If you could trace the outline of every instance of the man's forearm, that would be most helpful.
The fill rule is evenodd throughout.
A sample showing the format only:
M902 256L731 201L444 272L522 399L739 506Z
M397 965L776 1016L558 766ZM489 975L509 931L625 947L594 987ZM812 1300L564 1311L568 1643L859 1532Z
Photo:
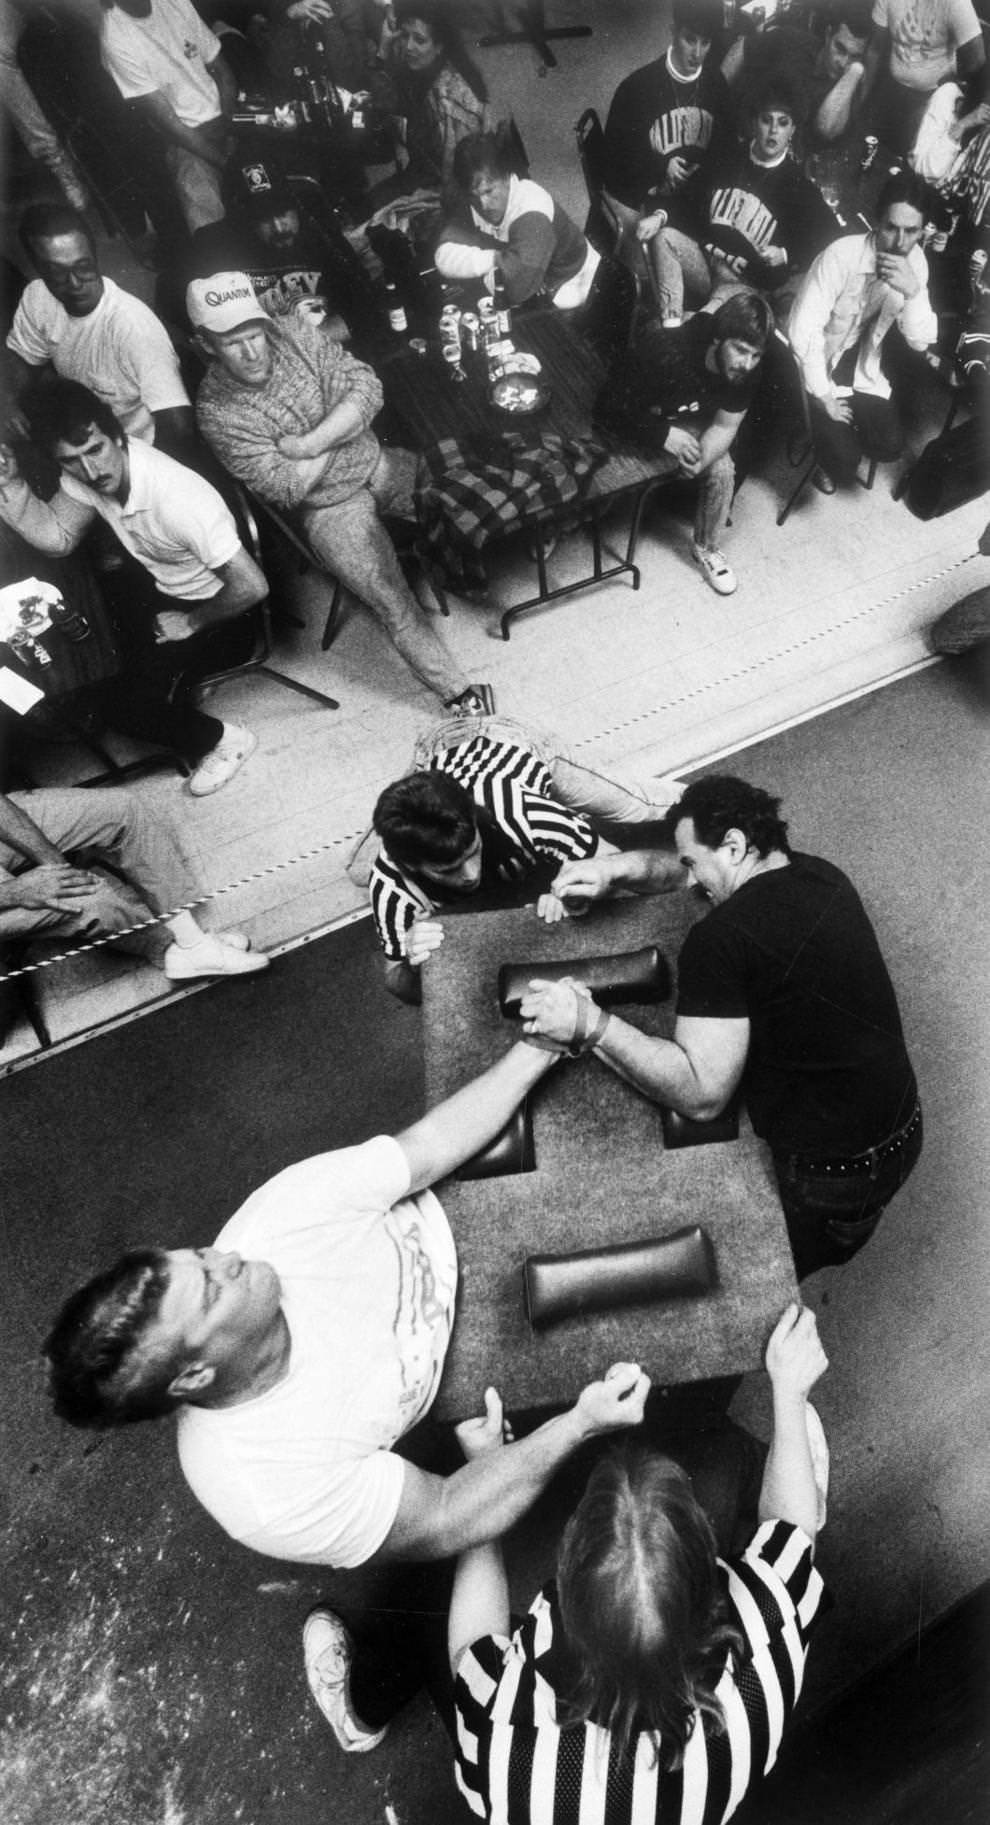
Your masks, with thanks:
M715 1113L697 1078L687 1053L673 1041L644 1034L613 1013L599 1045L594 1048L598 1056L619 1075L651 1099L693 1119L707 1119Z
M0 487L0 518L35 548L53 555L64 556L76 549L84 532L95 515L80 504L71 501L60 490L51 503L41 501L20 477Z
M443 1480L439 1505L431 1524L430 1557L446 1557L501 1536L528 1511L558 1469L588 1437L575 1407L549 1420L529 1435L470 1463Z
M410 964L407 959L385 959L385 981L387 989L398 999L410 1006L421 1006L422 1000L421 970Z
M187 126L180 118L165 95L157 92L140 98L143 109L161 135L170 142L180 146L197 157L213 165L219 170L223 168L225 160L219 143L211 145L201 130ZM222 125L218 117L217 126Z
M363 415L358 405L352 399L345 399L333 407L325 417L309 431L298 435L297 440L298 455L302 460L318 458L360 435L365 428Z
M823 99L815 120L816 131L824 139L830 141L838 137L847 127L860 85L864 80L864 65L855 59Z
M556 1061L556 1055L519 1041L491 1068L428 1112L419 1122L396 1137L409 1163L412 1191L420 1190L441 1179L486 1145L503 1127L527 1094Z
M645 895L660 893L685 886L684 872L673 849L656 848L648 850L621 851L601 859L607 863L610 886Z

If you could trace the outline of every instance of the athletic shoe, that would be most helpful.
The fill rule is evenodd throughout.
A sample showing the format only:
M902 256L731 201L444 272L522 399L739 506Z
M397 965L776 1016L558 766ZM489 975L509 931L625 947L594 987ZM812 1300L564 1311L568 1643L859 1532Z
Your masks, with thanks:
M351 1708L349 1689L349 1677L354 1654L353 1640L342 1620L331 1610L321 1607L313 1610L307 1618L303 1632L303 1645L306 1674L312 1696L332 1729L342 1750L347 1753L365 1753L375 1748L387 1734L388 1724L374 1733L366 1730Z
M175 981L220 976L253 974L264 970L270 966L269 956L227 944L219 934L203 934L202 942L190 947L183 947L173 942L164 953L163 966L167 979Z
M660 326L664 329L673 329L682 326L683 319L680 314L672 313L662 318Z
M827 1517L827 1499L829 1484L830 1454L821 1418L813 1404L806 1402L806 1420L809 1444L815 1481L818 1492L818 1513L817 1526L819 1533L825 1525Z
M248 934L236 929L222 929L214 934L223 945L234 950L245 952L252 949L252 940Z
M702 548L692 541L691 549L693 558L700 568L705 579L713 590L720 595L729 596L737 590L737 579L721 551L715 548Z
M834 495L836 491L836 483L824 468L817 464L812 472L811 478L812 484L820 493L826 496Z
M210 795L221 789L228 782L257 747L257 737L244 726L233 724L223 724L223 733L219 742L203 759L187 781L187 790L194 796Z
M490 684L470 685L458 696L446 701L445 708L460 716L482 716L494 713L494 697Z

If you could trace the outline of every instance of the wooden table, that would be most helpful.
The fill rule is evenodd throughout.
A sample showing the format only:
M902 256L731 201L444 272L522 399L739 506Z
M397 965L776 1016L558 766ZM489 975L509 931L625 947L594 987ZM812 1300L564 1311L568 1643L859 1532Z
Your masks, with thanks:
M495 1382L510 1408L569 1401L615 1359L639 1360L658 1385L697 1381L757 1368L771 1327L797 1287L769 1152L743 1121L735 1142L665 1151L659 1110L592 1056L556 1066L531 1097L536 1165L532 1172L483 1180L445 1182L439 1193L455 1234L461 1274L455 1327L435 1411L448 1419L477 1411L485 1385ZM593 908L587 918L552 927L541 925L532 909L445 918L446 942L423 967L423 1012L427 1091L431 1105L490 1063L514 1035L497 1006L496 977L501 963L574 957L578 976L581 956L658 943L674 969L684 936L701 909L691 893L677 892L655 899L618 900ZM564 1320L535 1335L528 1325L522 1298L522 1265L529 1252L561 1252L661 1236L698 1222L709 1232L716 1252L719 1288L712 1295ZM630 1022L648 1032L669 1034L673 1026L673 998L665 1004L629 1008Z
M376 364L398 439L420 451L446 438L481 439L495 448L509 433L530 433L535 441L544 431L564 438L595 439L608 453L577 510L591 541L591 561L578 580L554 586L548 578L544 534L553 528L553 515L520 516L512 532L527 524L539 530L534 547L538 589L502 612L498 621L502 638L508 640L511 623L525 613L621 575L629 575L636 590L642 577L635 560L643 511L652 492L669 482L669 465L659 465L628 450L592 425L593 406L607 376L604 366L562 313L550 305L513 312L512 339L517 348L537 355L550 390L549 405L539 413L515 417L498 411L490 402L483 354L464 351L465 382L454 381L437 345L430 343L424 355L404 346ZM610 506L627 496L633 511L624 551L614 552L604 546L601 521L606 505ZM570 503L560 517L572 520L576 508Z

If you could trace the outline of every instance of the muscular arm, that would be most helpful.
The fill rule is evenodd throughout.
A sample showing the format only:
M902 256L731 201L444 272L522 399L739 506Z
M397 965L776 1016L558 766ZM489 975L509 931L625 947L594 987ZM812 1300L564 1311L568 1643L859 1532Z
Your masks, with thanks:
M521 1101L555 1062L555 1056L527 1043L517 1043L494 1065L430 1111L422 1119L396 1137L408 1163L411 1177L410 1191L415 1193L447 1175L489 1142L507 1122Z
M94 509L72 499L60 488L50 503L41 501L20 477L0 481L0 518L35 548L61 557L75 550L96 515Z
M719 458L728 453L745 417L745 413L730 413L720 409L715 415L710 425L703 430L699 439L701 457L696 473L702 473L713 465Z
M892 40L891 34L887 28L874 25L866 51L864 63L864 74L861 95L863 99L870 93L880 74L889 69Z
M396 1519L372 1563L404 1558L440 1559L499 1537L525 1513L563 1462L587 1439L599 1433L641 1423L649 1381L634 1364L614 1366L605 1378L585 1389L572 1409L553 1417L524 1438L466 1464L449 1477L431 1475L408 1463L404 1467L404 1484Z
M683 868L673 849L655 848L648 850L618 852L611 855L595 855L584 860L565 863L551 886L559 898L595 899L608 897L621 890L645 896L658 894L685 887L686 879Z
M221 578L222 587L216 594L197 603L183 603L177 598L175 609L161 609L156 616L158 639L166 641L183 639L237 616L264 599L268 592L267 580L252 557L241 547L231 560L218 568L215 574Z
M672 1040L650 1037L613 1014L596 1049L598 1056L621 1076L653 1100L695 1120L711 1120L721 1112L741 1079L749 1046L750 1024L747 1019L678 1018Z
M62 853L51 843L27 812L18 806L6 795L0 794L0 841L32 863L39 864L47 862L58 863L64 860Z

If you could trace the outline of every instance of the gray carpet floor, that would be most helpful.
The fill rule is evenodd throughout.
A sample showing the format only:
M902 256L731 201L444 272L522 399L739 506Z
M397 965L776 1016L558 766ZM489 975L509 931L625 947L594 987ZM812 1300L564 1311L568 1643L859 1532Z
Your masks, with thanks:
M291 1159L409 1119L420 1097L417 1017L383 997L366 925L300 950L259 983L223 985L0 1084L5 1136L0 1552L4 1568L1 1622L8 1645L0 1726L0 1814L8 1824L253 1825L383 1824L420 1825L457 1817L444 1732L425 1701L411 1708L378 1753L346 1764L306 1696L298 1626L314 1600L374 1604L377 1580L358 1573L328 1577L254 1557L225 1541L183 1488L166 1426L94 1441L59 1429L47 1413L36 1350L56 1303L78 1278L130 1243L207 1241L248 1188ZM919 1168L867 1249L845 1270L808 1283L832 1366L817 1399L832 1445L833 1487L820 1560L837 1602L823 1628L805 1691L817 1708L986 1576L985 1503L990 1402L984 1340L988 1253L984 1192L990 1171L985 1114L990 998L985 922L990 713L974 672L945 664L745 752L732 769L783 794L794 842L847 866L873 915L897 985L926 1108L927 1148ZM524 1537L513 1554L519 1600L552 1552L552 1539ZM737 1410L761 1430L767 1422L759 1377L743 1386Z

